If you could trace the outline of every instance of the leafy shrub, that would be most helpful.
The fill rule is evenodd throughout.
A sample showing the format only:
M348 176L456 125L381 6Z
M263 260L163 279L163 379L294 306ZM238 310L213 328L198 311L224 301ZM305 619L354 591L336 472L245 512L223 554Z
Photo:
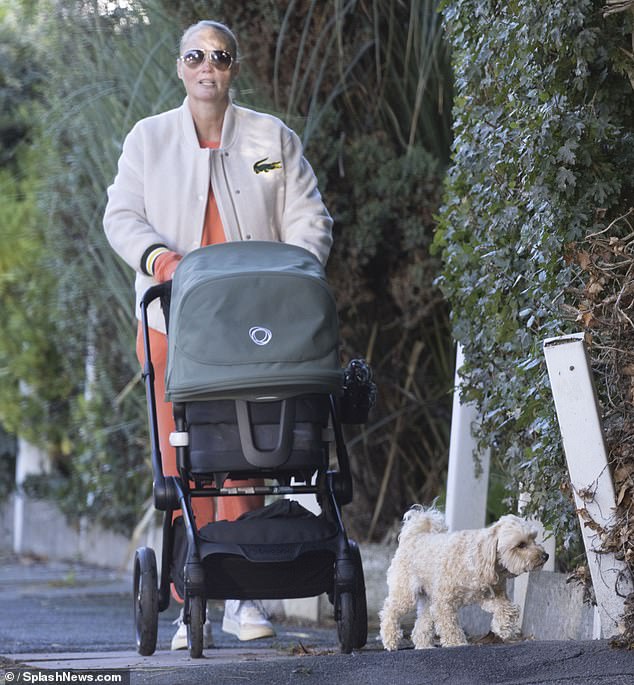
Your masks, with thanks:
M531 506L567 546L579 534L541 347L545 338L591 327L581 311L580 293L587 275L569 249L608 229L611 220L624 214L632 202L632 88L614 61L631 26L624 24L623 17L605 19L599 11L602 4L585 0L542 2L527 0L505 4L475 0L443 2L453 53L455 75L454 152L435 244L445 262L440 284L451 305L454 336L463 344L467 361L464 371L466 397L476 402L483 416L477 438L497 452L506 469L508 495L512 499L522 490L531 494ZM606 376L597 365L597 379L605 407L609 406ZM595 362L601 354L600 346L590 346Z

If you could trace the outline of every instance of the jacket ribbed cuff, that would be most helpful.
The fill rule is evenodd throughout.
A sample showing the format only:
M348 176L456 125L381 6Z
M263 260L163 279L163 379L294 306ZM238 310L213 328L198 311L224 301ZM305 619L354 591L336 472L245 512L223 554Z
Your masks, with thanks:
M146 249L141 258L140 268L145 275L152 276L154 272L155 261L158 256L166 252L170 251L166 245L162 244L153 244Z

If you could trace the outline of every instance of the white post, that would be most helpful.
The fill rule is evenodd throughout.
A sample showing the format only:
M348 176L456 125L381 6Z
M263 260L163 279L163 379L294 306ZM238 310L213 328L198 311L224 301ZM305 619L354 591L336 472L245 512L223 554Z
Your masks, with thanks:
M614 488L607 462L607 455L597 400L583 334L577 334L544 340L544 352L571 481L599 612L602 637L608 638L621 633L619 624L624 613L624 599L631 591L632 580L626 565L612 554L602 552L600 535L593 527L607 528L611 525L616 504ZM592 526L585 525L589 521L593 522Z
M25 528L25 524L27 499L23 489L23 485L28 475L46 474L51 471L51 463L47 453L19 437L17 443L16 466L15 480L16 488L14 499L13 542L14 553L20 554L28 550L28 532ZM21 381L19 386L20 393L24 396L30 396L32 392L28 385Z
M50 461L46 453L19 437L16 462L16 490L14 498L14 513L13 546L15 554L20 554L27 551L26 539L28 536L24 526L26 497L23 490L23 483L29 475L45 474L50 472Z
M445 513L447 525L450 531L484 527L486 520L486 510L490 464L490 454L489 449L476 453L476 442L472 434L472 426L480 420L475 405L461 402L460 391L460 370L464 361L462 346L457 344L455 383L453 399L447 482L447 489Z

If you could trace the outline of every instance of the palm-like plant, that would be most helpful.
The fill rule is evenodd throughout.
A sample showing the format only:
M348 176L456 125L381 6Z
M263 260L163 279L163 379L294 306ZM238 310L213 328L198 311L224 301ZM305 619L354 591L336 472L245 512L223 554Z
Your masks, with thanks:
M451 76L448 49L443 39L442 20L436 0L416 0L406 3L389 0L357 0L321 2L317 0L294 0L288 3L277 35L273 79L274 106L289 119L300 114L307 121L303 139L307 142L333 107L346 119L343 127L348 135L382 129L397 146L409 150L417 143L442 161L447 160L451 135Z
M373 426L352 440L358 499L353 508L353 525L370 538L414 500L430 500L441 491L447 450L449 418L448 393L452 380L453 358L447 310L433 283L439 264L428 254L443 167L449 158L451 90L450 64L436 1L420 0L409 2L356 0L324 2L296 0L287 4L278 28L270 31L276 38L272 86L274 107L303 131L304 142L322 174L327 203L335 216L336 239L329 272L340 302L346 355L370 355L378 376L381 398ZM386 497L390 488L401 494ZM256 81L267 81L263 72Z

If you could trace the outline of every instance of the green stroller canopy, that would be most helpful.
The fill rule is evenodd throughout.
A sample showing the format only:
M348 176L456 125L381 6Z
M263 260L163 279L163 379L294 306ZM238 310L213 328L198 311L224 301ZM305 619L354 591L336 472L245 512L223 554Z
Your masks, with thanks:
M216 399L278 399L293 395L311 393L341 393L343 376L339 358L339 332L336 305L321 264L310 252L300 247L272 241L241 241L208 246L187 254L179 264L173 276L168 329L168 354L166 374L166 399L173 402Z

